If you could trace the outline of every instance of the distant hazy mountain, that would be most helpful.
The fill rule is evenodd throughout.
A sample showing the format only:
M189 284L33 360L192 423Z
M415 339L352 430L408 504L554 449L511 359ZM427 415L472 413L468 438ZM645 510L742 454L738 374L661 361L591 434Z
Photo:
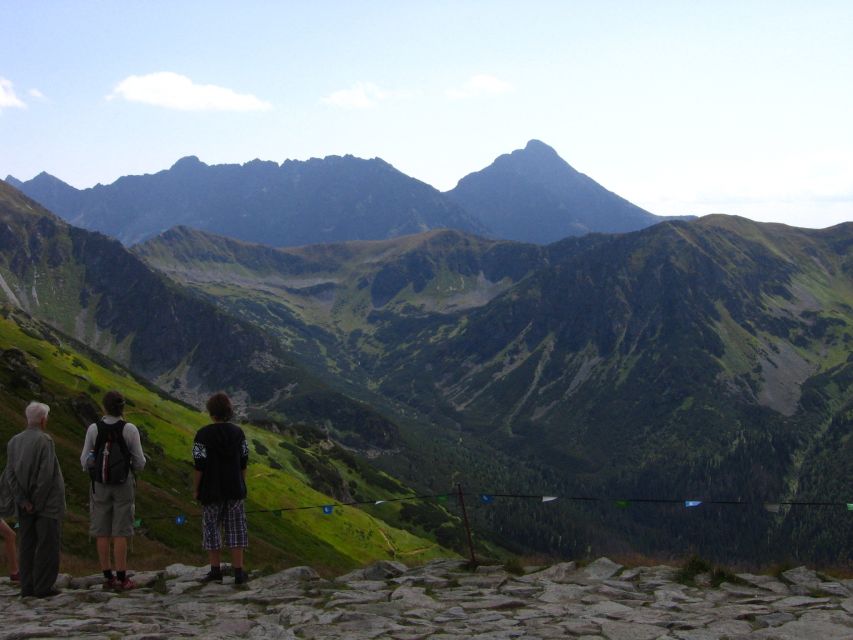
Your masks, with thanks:
M590 178L571 167L549 146L537 140L531 140L524 149L500 156L488 167L465 177L447 194L472 214L500 238L545 244L570 236L579 236L591 232L625 232L639 230L663 220L609 191Z
M281 164L256 160L245 164L207 165L194 156L182 158L169 169L153 174L121 177L112 184L79 190L44 172L27 182L8 175L6 181L76 226L105 233L128 245L139 243L178 224L234 238L276 246L292 246L360 240L379 240L443 228L512 240L545 244L591 232L619 233L639 230L666 219L637 207L571 167L551 147L532 139L525 148L499 157L489 167L464 177L453 190L443 194L434 188L404 174L379 158L366 160L347 155L300 161L288 160Z
M179 224L240 239L280 246L291 246L349 240L382 239L439 228L453 228L481 234L487 231L479 222L431 186L403 174L381 159L364 160L350 156L333 156L301 162L289 160L280 165L257 160L241 165L206 165L194 157L182 158L171 169L148 175L122 177L110 185L78 190L45 173L25 183L10 176L7 181L72 224L111 235L129 246Z

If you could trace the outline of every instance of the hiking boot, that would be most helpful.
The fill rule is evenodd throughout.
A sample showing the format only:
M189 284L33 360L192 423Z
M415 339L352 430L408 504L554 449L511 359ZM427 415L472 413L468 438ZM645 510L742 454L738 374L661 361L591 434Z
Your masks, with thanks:
M120 582L116 580L116 584L115 588L120 591L128 591L136 588L136 584L129 578L127 578Z
M107 590L115 589L119 585L119 581L114 577L110 577L112 578L106 579L102 584L102 589Z
M248 581L248 577L246 573L241 571L236 573L235 572L234 585L243 585Z
M19 583L20 581L20 576L18 572L10 574L9 578L11 582Z
M200 582L205 583L215 582L222 583L223 575L221 571L218 572L211 570L205 576L200 579Z

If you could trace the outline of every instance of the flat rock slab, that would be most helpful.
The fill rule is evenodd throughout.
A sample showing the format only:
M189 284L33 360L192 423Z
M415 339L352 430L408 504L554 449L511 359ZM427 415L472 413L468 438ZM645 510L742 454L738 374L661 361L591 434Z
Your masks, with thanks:
M0 640L28 638L67 638L148 640L195 637L349 640L501 639L668 640L853 640L853 583L845 580L833 581L801 567L781 582L774 577L743 574L743 584L699 588L676 583L674 567L637 567L626 570L604 557L579 569L574 563L563 563L521 577L513 576L496 566L467 572L459 561L441 561L410 569L398 562L383 562L324 581L311 567L297 567L266 576L255 576L245 585L200 583L208 568L174 564L159 572L140 573L133 577L141 587L128 593L103 590L101 576L62 577L63 593L51 599L19 598L17 586L0 577ZM827 587L816 598L804 585L815 581Z

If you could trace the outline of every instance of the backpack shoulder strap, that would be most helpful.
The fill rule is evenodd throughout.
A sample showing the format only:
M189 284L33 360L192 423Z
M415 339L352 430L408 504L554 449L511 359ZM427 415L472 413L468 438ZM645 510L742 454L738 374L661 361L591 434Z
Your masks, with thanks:
M123 435L125 426L128 423L120 418L112 427L114 429L117 436L117 440L120 447L128 460L130 457L129 452L129 448L125 439Z
M108 425L102 420L104 419L99 419L95 424L97 430L94 448L96 452L101 448L106 440L107 436L107 431Z

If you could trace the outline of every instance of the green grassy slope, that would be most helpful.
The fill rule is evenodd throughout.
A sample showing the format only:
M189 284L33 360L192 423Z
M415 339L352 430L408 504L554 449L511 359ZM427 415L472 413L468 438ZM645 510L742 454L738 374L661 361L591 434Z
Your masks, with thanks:
M66 569L95 570L95 550L87 535L88 477L80 470L79 456L86 427L98 414L97 401L106 389L120 389L129 399L126 418L140 427L148 463L137 488L137 516L143 521L134 542L132 567L155 567L176 561L204 562L200 548L199 508L190 500L191 474L190 452L193 434L208 421L203 414L167 396L115 364L16 310L3 306L0 321L0 437L5 443L23 424L23 408L34 398L52 406L49 425L66 479L69 511L62 538ZM381 517L400 522L400 504L375 507L371 513L351 507L336 507L332 516L317 509L250 514L250 565L277 566L308 563L325 572L339 571L379 559L396 558L413 564L434 557L453 555L431 539L387 524ZM249 424L243 424L252 449L247 479L249 494L246 510L255 511L337 503L336 499L314 489L322 477L337 499L374 499L412 495L403 485L367 466L312 432L294 427L280 434ZM188 517L187 525L175 525L175 517L182 514ZM454 519L445 513L450 527Z

